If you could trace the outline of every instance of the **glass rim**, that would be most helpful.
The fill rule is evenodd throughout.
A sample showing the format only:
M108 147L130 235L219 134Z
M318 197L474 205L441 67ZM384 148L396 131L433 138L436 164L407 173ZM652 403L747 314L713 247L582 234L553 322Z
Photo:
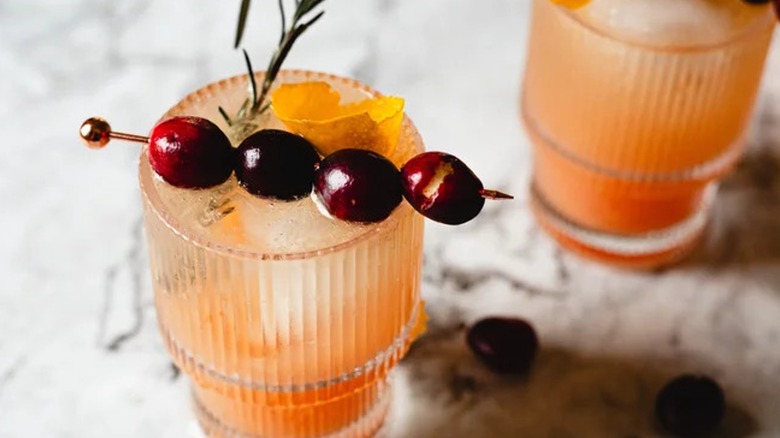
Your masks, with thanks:
M557 13L561 14L597 36L626 45L649 51L679 53L717 50L748 39L768 28L773 29L775 25L775 16L769 3L762 5L755 5L745 4L746 7L765 7L766 11L762 16L757 18L751 23L725 40L708 43L680 44L669 44L657 45L622 36L600 26L595 25L582 18L573 10L551 3L550 6L557 9ZM546 2L551 0L540 0Z
M149 165L144 162L148 149L144 147L140 154L138 176L142 200L152 211L166 228L189 243L217 253L240 258L263 260L296 260L312 258L346 249L368 239L396 229L400 221L416 213L403 199L387 219L371 225L364 232L337 244L312 250L289 252L265 252L233 247L215 242L207 237L185 232L192 227L183 227L172 213L168 213L152 181L154 175ZM189 93L164 113L160 120L164 120L183 107L227 87L236 85L240 82L248 82L248 74L241 74L211 82ZM297 69L284 69L279 72L280 78L286 75L299 76L308 80L323 80L340 83L347 86L356 88L372 97L383 96L380 92L355 80L327 73ZM422 152L424 148L422 138L412 121L404 114L400 136L410 139L414 149ZM266 71L256 71L254 75L257 81L263 79Z

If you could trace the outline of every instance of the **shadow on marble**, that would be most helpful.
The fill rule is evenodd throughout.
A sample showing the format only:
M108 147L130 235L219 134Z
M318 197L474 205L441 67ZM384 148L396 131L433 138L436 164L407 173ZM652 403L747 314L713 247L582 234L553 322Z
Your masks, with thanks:
M722 181L713 211L713 218L704 242L701 246L682 266L706 265L721 268L729 265L742 266L774 264L780 266L780 190L780 115L776 109L764 108L759 114L756 136L746 153L730 174ZM780 285L780 277L774 279Z
M674 373L642 362L623 358L589 357L554 347L541 349L531 375L524 379L496 376L477 363L463 342L464 328L460 326L434 330L417 342L402 366L407 380L412 404L403 430L397 435L410 438L469 437L513 438L518 437L550 438L579 437L614 437L618 438L662 436L654 420L653 409L655 394ZM754 419L744 410L731 404L715 438L737 438L750 436L758 430Z

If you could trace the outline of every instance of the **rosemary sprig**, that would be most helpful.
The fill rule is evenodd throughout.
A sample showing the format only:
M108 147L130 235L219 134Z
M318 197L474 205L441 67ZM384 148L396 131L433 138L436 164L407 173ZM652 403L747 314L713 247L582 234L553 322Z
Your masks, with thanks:
M238 48L242 39L245 27L247 17L251 1L252 0L243 0L240 8L237 29L234 45L234 48Z
M325 0L304 0L296 1L296 9L291 24L289 28L285 28L285 14L282 0L278 0L282 21L282 30L279 45L272 57L267 68L259 96L254 99L252 108L255 110L262 104L276 77L281 67L297 38L324 15L324 11L321 11L312 18L307 21L302 22L307 15ZM247 2L250 0L243 0Z
M249 78L251 86L251 102L257 102L257 90L256 81L250 59L248 54L246 50L242 48L242 50L249 74Z
M278 45L269 62L264 79L258 92L253 69L247 51L243 51L250 79L250 96L243 104L236 117L238 119L242 119L247 116L251 117L261 114L269 108L270 104L264 103L271 88L287 56L296 40L312 25L324 15L324 11L320 11L309 18L316 7L320 5L324 0L295 0L295 11L288 27L283 0L277 0L281 18L281 32ZM235 48L239 46L243 37L249 8L251 0L242 0L235 39ZM234 121L229 118L223 108L219 107L219 111L225 119L231 127Z

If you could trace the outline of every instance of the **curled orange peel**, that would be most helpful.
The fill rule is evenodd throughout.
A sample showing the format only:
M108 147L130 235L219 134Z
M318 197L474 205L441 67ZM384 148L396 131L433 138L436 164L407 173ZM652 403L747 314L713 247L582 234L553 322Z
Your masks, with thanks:
M587 4L592 0L551 0L554 4L565 7L569 9L575 9L579 8Z
M290 131L301 135L311 142L323 156L344 148L353 148L370 150L388 157L397 146L403 117L404 100L398 97L382 96L342 105L340 94L328 84L324 82L311 81L299 83L281 85L271 94L271 106L276 116Z

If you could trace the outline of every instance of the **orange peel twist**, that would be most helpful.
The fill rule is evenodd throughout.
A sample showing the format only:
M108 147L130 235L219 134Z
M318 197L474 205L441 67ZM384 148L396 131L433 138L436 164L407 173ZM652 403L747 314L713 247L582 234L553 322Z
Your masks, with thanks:
M551 0L554 4L565 7L569 9L575 9L579 8L588 4L592 0Z
M283 84L271 94L271 106L277 118L292 132L301 135L311 142L323 156L344 148L353 148L370 150L388 157L395 149L398 143L403 116L404 100L398 97L382 96L342 105L339 93L325 82L312 81L292 84Z

